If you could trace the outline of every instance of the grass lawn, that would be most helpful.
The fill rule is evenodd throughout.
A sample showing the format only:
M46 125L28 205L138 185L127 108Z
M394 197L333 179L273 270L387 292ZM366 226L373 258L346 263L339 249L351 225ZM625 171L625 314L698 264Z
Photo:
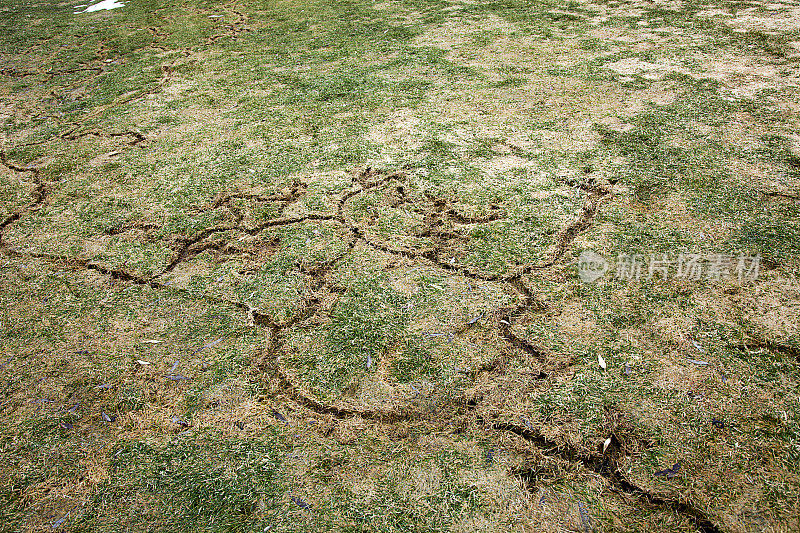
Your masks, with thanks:
M141 531L786 532L800 530L800 12L795 1L695 0L365 0L105 1L97 9L74 2L0 0L0 514L0 531Z

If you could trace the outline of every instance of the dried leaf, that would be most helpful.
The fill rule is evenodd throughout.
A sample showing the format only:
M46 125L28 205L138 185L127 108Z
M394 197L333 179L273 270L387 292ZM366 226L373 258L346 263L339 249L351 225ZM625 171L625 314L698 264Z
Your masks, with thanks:
M664 476L669 479L673 478L681 468L681 463L677 462L670 468L655 472L654 476Z
M190 356L192 356L207 348L211 347L217 344L222 341L225 337L221 337L204 345L193 352Z
M303 509L310 509L310 505L301 499L295 497L291 497L291 500L297 505Z
M51 528L55 529L62 525L69 516L71 512L71 508L66 514L57 520L52 523Z
M468 322L468 325L472 325L474 324L483 317L483 314L480 315L472 319Z

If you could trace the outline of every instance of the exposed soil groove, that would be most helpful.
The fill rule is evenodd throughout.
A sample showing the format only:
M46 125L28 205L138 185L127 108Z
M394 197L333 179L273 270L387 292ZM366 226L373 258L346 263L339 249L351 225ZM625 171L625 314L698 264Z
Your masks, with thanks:
M269 195L240 193L220 194L208 203L209 209L228 208L235 218L232 223L205 229L191 236L172 236L173 242L180 243L175 255L163 272L147 279L120 269L115 269L85 260L38 253L23 253L3 247L3 253L21 257L38 258L98 272L116 279L157 289L183 290L157 281L158 277L173 270L181 263L192 259L205 250L225 251L228 239L212 239L215 235L231 231L254 235L268 228L291 225L311 221L329 221L337 223L351 236L346 250L332 259L313 266L297 265L311 279L307 295L303 297L300 310L288 320L279 322L246 303L225 300L207 295L201 296L209 301L232 305L246 313L248 323L264 329L269 338L267 352L258 365L264 368L265 362L270 362L283 387L292 398L316 413L341 419L355 417L382 422L388 422L418 417L421 413L405 408L396 408L385 410L324 402L295 382L285 367L283 350L284 338L289 329L311 318L321 310L322 302L317 294L326 288L328 273L360 243L376 250L412 258L477 281L502 282L519 295L520 301L516 307L496 311L496 327L511 346L545 364L553 356L546 349L516 335L512 330L513 324L528 312L541 310L542 305L522 279L524 273L547 265L526 265L508 275L477 273L440 258L442 242L455 238L468 242L465 238L445 229L444 218L461 225L487 223L507 216L498 208L485 217L468 217L457 212L446 199L427 196L430 203L425 216L425 232L434 238L434 248L423 250L399 250L368 237L362 227L351 219L347 210L347 202L359 194L366 193L394 181L402 182L393 191L398 205L409 201L403 186L407 176L403 171L387 172L369 168L353 172L353 188L340 193L334 213L311 213L299 216L283 216L284 208L302 199L307 186L298 181L282 191ZM548 265L552 264L565 253L574 238L590 225L606 192L590 191L579 218L560 232ZM245 226L242 215L232 208L231 201L234 197L278 204L279 216L250 227ZM511 424L497 424L493 427L516 433L533 442L547 454L565 458L574 457L575 451L555 445L529 429ZM64 137L78 138L89 135L104 136L132 136L132 145L143 141L144 137L134 132L107 134L96 132L77 133L77 127ZM1 162L14 171L38 174L35 169L26 169L7 161L3 153ZM534 379L547 379L551 371L563 370L564 364L557 368L540 372ZM501 363L496 361L482 369L490 371ZM44 201L45 193L42 187L36 202ZM20 217L21 213L4 224L9 224Z
M85 71L102 72L103 68L99 66L93 67L80 67L69 69L65 69L53 71L52 70L44 71L39 70L35 71L21 71L11 68L4 68L0 69L0 75L21 79L26 77L40 75L46 75L48 80L59 75Z
M0 150L0 162L9 169L19 173L30 172L34 174L38 174L38 169L35 167L22 167L8 160L6 155L4 151Z
M728 344L730 348L749 351L764 350L794 357L797 362L800 362L800 347L792 345L784 344L768 340L761 341L753 341L737 344Z
M238 226L224 226L218 227L208 228L189 238L183 238L179 236L176 240L183 243L174 257L161 273L153 276L153 279L173 271L176 266L182 262L193 258L203 251L212 247L212 243L202 243L201 241L216 233L228 231L237 230Z
M311 291L315 291L319 290L326 285L326 277L333 267L352 251L358 241L355 239L351 239L348 243L347 250L338 256L315 267L310 269L305 268L301 268L301 271L312 277Z
M36 141L20 143L18 147L41 145L56 140L72 141L87 136L109 137L130 136L134 138L127 144L134 146L147 140L143 134L133 131L106 134L97 132L87 132L75 135L76 131L91 118L109 109L133 102L155 92L163 87L172 78L178 61L191 55L196 52L190 49L168 49L156 41L144 48L164 52L175 52L180 56L161 66L162 78L148 89L142 90L136 94L126 95L118 100L109 104L98 106L94 111L83 116L80 123L72 123L75 127L66 132L40 141ZM39 70L24 71L6 67L0 68L0 75L19 79L31 76L42 75L49 81L60 75L86 71L94 73L93 77L102 74L106 70L103 65L95 65L93 60L81 66L58 70ZM242 33L251 31L251 29L243 26L247 21L247 15L232 8L231 12L237 19L224 26L224 32L208 38L206 44L213 44L224 38L230 38L234 40ZM169 36L162 33L156 28L147 29L156 38L165 39ZM107 59L107 48L104 44L98 53L97 60Z
M611 196L611 191L603 187L587 187L587 196L578 218L559 232L556 238L556 242L550 253L550 257L544 262L523 265L506 274L483 274L472 272L467 269L442 261L438 257L438 250L421 254L443 268L458 271L463 275L477 280L509 283L519 290L525 286L519 283L522 276L537 270L542 270L550 267L557 263L569 248L576 237L591 226L602 202ZM531 297L528 291L525 296Z
M768 196L773 196L778 197L795 200L800 200L800 195L776 191L772 191L764 193Z
M108 136L113 138L114 137L130 136L134 139L127 144L134 146L142 142L146 141L146 137L139 132L133 131L124 131L126 132L114 133L109 133Z
M454 272L477 281L487 281L492 282L501 280L501 276L493 274L487 274L476 272L456 263L452 263L440 258L440 251L437 247L431 250L426 250L418 254L418 256L426 259L438 267L442 269Z
M76 133L77 128L65 133L60 136L62 139L72 141L89 136L110 138L125 137L129 136L133 138L128 144L134 146L142 142L146 141L146 137L139 132L134 131L114 132L106 133L104 132L92 131Z
M140 230L146 233L159 228L158 224L146 223L140 221L136 221L123 224L115 228L106 228L103 232L104 235L121 235L133 230ZM154 239L150 239L150 243L154 241Z
M609 196L610 192L606 189L593 188L587 192L587 196L578 219L564 229L558 234L555 247L549 264L553 264L558 261L572 243L576 236L590 227L603 200Z
M502 277L502 281L507 281L529 273L535 270L541 270L555 265L567 251L576 237L591 226L602 202L609 198L612 194L610 190L606 188L593 187L587 190L587 197L577 219L559 232L556 238L556 242L547 260L541 263L522 266L510 274Z
M47 191L45 186L40 177L40 173L38 167L22 167L8 160L4 151L0 150L0 163L11 170L20 173L31 172L33 181L36 186L32 192L33 200L30 204L8 215L4 220L0 221L0 249L3 245L2 241L5 228L20 218L24 214L36 209L46 200Z
M11 256L43 259L98 272L112 278L157 289L184 290L157 282L156 278L207 249L222 250L229 244L224 240L205 241L216 234L229 231L256 234L270 227L290 225L310 221L331 221L339 223L352 236L345 251L333 258L313 267L300 266L302 272L310 277L309 295L302 300L302 309L289 320L279 323L247 304L204 295L206 300L234 306L246 312L249 324L265 329L269 339L267 353L257 365L266 370L266 361L274 365L274 372L288 395L303 406L319 415L343 419L357 417L375 422L386 423L422 416L419 412L405 408L385 410L324 402L293 380L283 361L283 339L290 328L301 323L320 311L321 302L316 294L326 286L326 278L333 268L361 242L374 249L430 262L439 267L478 281L503 282L520 296L520 303L514 308L498 310L496 326L510 345L546 364L551 358L549 351L515 334L512 330L513 323L528 312L541 310L542 306L522 279L524 273L547 265L526 265L509 275L483 275L440 260L438 246L426 251L397 250L367 238L360 226L347 218L345 208L349 199L394 180L405 180L404 172L388 173L368 169L353 176L356 187L341 194L335 213L284 217L281 213L285 207L300 199L306 190L304 185L296 183L287 191L265 196L236 193L219 196L210 202L212 210L227 205L234 198L247 198L262 202L275 202L280 204L281 215L251 228L243 227L241 216L237 216L236 224L205 229L191 237L176 237L182 245L164 272L149 279L81 259L36 253L23 253L0 245L0 251ZM702 533L717 533L718 529L702 512L687 503L664 499L649 493L625 479L618 471L613 457L579 456L574 448L549 441L528 425L494 422L492 428L514 433L536 446L543 455L558 458L571 463L579 462L586 468L597 472L611 482L611 490L632 496L647 504L668 509L692 520ZM578 219L560 231L547 266L554 264L566 251L576 236L589 227L608 191L590 190ZM445 233L436 227L444 215L461 224L487 223L502 217L500 212L481 218L471 218L460 215L447 206L447 200L433 199L433 209L426 224L433 235ZM0 162L15 172L31 172L37 179L38 186L34 204L0 223L0 231L46 198L44 187L38 180L38 169L25 168L8 161L4 153L0 152ZM791 347L763 344L766 348L796 355L796 350ZM547 372L541 371L534 379L547 379L552 371L562 370L569 362ZM129 132L123 132L112 136L132 135L134 145L145 138ZM500 363L495 361L478 370L493 371ZM526 481L526 472L517 472ZM76 136L100 134L90 132Z
M306 191L307 185L295 179L287 190L266 196L259 194L239 192L235 193L219 193L212 201L210 205L211 210L224 205L229 205L232 199L247 199L259 202L282 202L281 209L284 209L288 205L299 200Z
M366 419L380 421L395 421L409 418L413 414L403 410L382 411L375 409L361 409L354 407L329 404L319 400L311 393L295 383L286 371L282 353L283 345L282 337L287 330L318 312L321 302L314 294L326 285L326 276L335 266L340 261L350 253L359 239L351 239L345 252L311 269L305 269L304 272L312 278L310 288L311 296L304 298L304 308L285 323L278 323L266 314L262 314L252 308L248 309L249 316L256 325L269 329L270 333L270 342L265 360L274 360L276 373L282 384L292 398L304 406L320 415L330 415L340 420L356 416Z
M318 400L314 395L295 384L285 369L281 354L283 333L290 327L305 320L318 311L320 301L312 297L305 301L305 309L297 314L288 323L278 324L267 316L250 309L249 315L256 324L270 329L272 342L266 359L277 360L277 373L283 385L296 400L315 412L341 418L356 416L374 420L396 420L409 417L411 413L400 411L384 411L329 404ZM475 280L496 281L500 276L486 276L468 271L438 258L438 249L422 251L410 250L399 250L368 238L361 227L352 220L345 211L347 201L359 194L381 186L392 180L405 180L405 173L387 173L369 168L353 172L353 181L356 187L342 193L337 205L337 214L333 216L322 216L318 218L335 221L346 225L354 238L349 244L350 251L358 241L377 250L418 259L426 259L444 269L457 272ZM521 304L500 317L499 326L504 337L515 347L542 362L546 362L549 355L547 351L515 335L511 330L512 320L534 308L541 309L541 303L537 302L530 290L521 280L522 275L518 273L503 280L521 295ZM428 196L433 205L433 210L425 219L430 234L443 234L438 228L442 216L450 216L460 223L481 223L501 218L500 212L480 219L453 215L454 211L447 209L447 200ZM588 226L597 209L600 201L593 201L583 210L581 218L562 232L562 253L577 234ZM325 264L305 272L312 276L312 293L321 289L325 284L325 275L343 255ZM277 218L266 224L292 223L308 219L308 216L291 219ZM548 373L541 372L534 378L547 379ZM398 186L398 192L404 202L406 193ZM497 365L489 365L489 370ZM214 202L217 206L222 202Z
M39 71L19 71L12 68L2 68L0 71L0 75L16 78L22 78L39 74Z
M152 279L148 279L117 269L110 268L102 265L78 258L42 253L21 252L0 243L0 252L10 257L29 259L37 259L58 264L67 267L75 269L91 270L106 275L110 278L156 289L170 290L189 294L189 290L157 282ZM217 297L207 294L197 296L193 292L193 296L215 304L229 305L247 311L249 306L241 302Z
M70 141L76 140L86 136L108 137L129 136L134 138L127 144L134 146L147 140L141 132L129 131L108 134L97 132L88 132L75 135L76 131L93 117L98 115L109 109L133 102L155 92L164 86L172 77L176 65L181 58L189 57L193 52L189 50L170 50L159 44L153 43L146 47L164 52L176 52L179 56L170 62L161 65L162 78L147 89L134 94L126 95L109 104L99 106L93 111L83 116L80 123L71 123L73 128L65 132L40 141L25 142L17 145L20 147L41 145L55 140ZM7 68L0 69L0 75L19 78L36 75L47 75L46 82L58 75L84 71L95 72L94 77L103 73L105 69L102 65L98 66L90 65L55 71L19 71ZM150 32L156 37L167 37L151 27ZM98 59L106 59L105 47L98 52ZM234 35L250 29L245 30L234 30ZM227 36L225 35L218 35L215 40ZM64 126L71 125L67 122Z
M209 242L202 242L184 247L176 257L164 270L162 274L172 271L180 262L193 259L204 251L209 250L214 250L219 251L224 249L228 243L224 241L213 241Z
M546 456L559 458L569 464L579 463L585 468L599 474L609 481L611 491L634 497L644 503L664 509L668 509L692 521L701 533L719 533L719 530L704 513L691 505L684 502L662 498L644 490L624 478L617 468L617 462L611 449L608 454L600 456L584 456L580 454L572 447L560 445L547 439L541 435L532 426L522 426L511 423L498 423L491 424L494 429L511 432L534 444L541 453ZM531 480L531 473L527 470L519 470L512 472L522 478L530 491L535 485ZM621 453L620 447L614 447L615 453Z
M394 180L406 181L407 177L404 171L387 173L367 167L364 171L356 170L353 175L353 182L361 186L344 192L337 205L337 219L349 226L351 233L363 242L374 249L399 256L425 260L442 269L458 273L477 281L498 281L502 279L502 275L474 272L462 265L450 262L441 258L440 245L434 244L433 248L419 250L395 247L369 238L364 230L345 213L345 206L352 197ZM435 197L426 191L424 193L433 207L425 216L425 227L419 236L431 236L436 239L458 238L462 237L441 229L444 225L442 220L443 216L452 216L456 222L464 224L474 224L490 222L504 217L506 213L496 213L482 219L466 217L457 213L454 209L447 210L448 200ZM398 193L402 199L397 205L408 201L403 188L398 186ZM382 179L371 181L370 178L386 174Z
M249 234L256 234L269 227L283 226L308 221L336 221L341 222L336 215L330 214L310 214L297 217L283 217L266 221L252 228L238 228Z
M381 243L375 242L365 235L357 225L350 225L349 228L350 232L358 239L373 249L402 257L421 258L425 258L425 254L415 250L395 248L389 246Z
M548 440L530 428L510 423L495 422L491 424L491 428L502 431L508 431L517 435L534 444L541 453L546 456L554 456L562 459L570 463L576 461L575 452L573 449L561 446ZM483 419L479 417L478 423L484 423Z
M315 398L314 395L294 383L285 371L280 357L278 357L277 375L293 399L304 406L320 415L330 415L338 419L358 417L369 420L387 423L397 421L405 420L419 415L419 413L402 410L394 410L384 411L373 409L360 409L352 407L327 404Z
M617 472L603 476L612 482L614 489L624 492L625 494L632 495L645 502L658 507L670 509L679 514L692 520L700 533L720 533L720 529L702 512L689 504L679 501L664 499L650 493L629 482L625 479Z
M0 245L2 245L2 241L3 231L7 226L11 224L17 220L21 217L21 213L17 212L18 213L13 213L9 215L4 219L0 223Z
M146 285L156 289L162 288L164 286L148 280L144 279L121 270L109 268L95 263L84 262L80 262L87 269L96 271L118 280L126 281L141 285Z
M135 284L149 286L153 288L167 288L167 286L140 277L118 269L114 269L79 258L42 253L30 252L21 252L7 246L1 246L0 251L5 254L12 257L32 259L37 259L62 264L70 267L96 271L108 276L113 279L131 282Z
M343 212L346 203L353 197L360 193L366 192L394 180L405 181L408 175L402 171L398 171L389 173L368 167L365 170L357 169L352 173L352 181L355 186L344 192L337 202L337 215L342 220L346 219ZM376 180L370 181L371 178L381 177Z
M369 239L360 227L345 215L345 206L350 198L396 180L404 182L407 176L404 172L388 172L368 168L353 172L353 182L356 187L342 193L337 204L337 214L309 214L301 216L272 218L254 227L243 227L240 214L234 224L207 228L190 237L175 237L182 244L164 271L146 280L124 271L76 259L38 254L27 255L81 265L118 279L158 288L163 286L155 280L164 274L172 271L182 262L189 260L208 249L222 250L225 246L225 241L204 242L216 233L236 231L254 235L270 227L290 225L307 221L333 221L348 227L353 237L348 246L348 253L358 240L377 250L418 259L425 259L443 269L454 272L477 281L503 281L521 295L521 304L498 318L501 332L510 344L541 361L549 359L547 351L514 334L510 328L515 320L534 308L536 302L530 290L521 280L522 272L504 276L471 272L463 267L440 259L437 245L431 251L399 250ZM592 190L578 219L560 232L551 263L563 254L576 235L589 226L596 213L605 190ZM484 218L471 218L460 215L452 208L447 208L448 200L427 195L433 207L426 219L431 234L440 235L447 233L439 229L442 216L449 216L461 223L482 223L497 219L505 214L499 211ZM288 205L302 198L307 186L296 180L288 190L267 196L238 193L218 195L210 204L212 209L228 204L232 198L241 197L280 204L281 211ZM316 312L317 302L309 305L288 324L274 324L243 304L228 302L248 311L250 319L259 324L284 329ZM340 258L307 272L314 279L312 292L320 289L327 273ZM108 134L88 132L75 135L73 129L73 138L89 135L124 136L132 135L135 143L145 138L134 131ZM23 168L7 160L4 153L0 152L0 159L4 165L17 172L31 172L38 178L37 169ZM40 182L33 206L44 201L45 191ZM22 213L16 213L1 223L0 229L18 220ZM401 185L396 189L405 202L405 193Z
M457 212L455 209L451 208L446 211L447 216L448 216L455 221L461 224L475 224L486 223L499 220L503 220L507 217L507 213L499 208L498 206L493 205L489 207L496 211L484 217L469 217Z
M251 29L246 27L240 27L247 22L247 16L241 12L233 9L230 12L238 18L230 23L224 25L225 33L215 35L208 38L207 44L215 44L219 39L228 38L235 40L242 33L251 31Z
M510 344L540 361L543 362L548 361L547 352L539 347L534 345L528 341L517 336L510 330L510 325L501 322L500 327L502 335Z

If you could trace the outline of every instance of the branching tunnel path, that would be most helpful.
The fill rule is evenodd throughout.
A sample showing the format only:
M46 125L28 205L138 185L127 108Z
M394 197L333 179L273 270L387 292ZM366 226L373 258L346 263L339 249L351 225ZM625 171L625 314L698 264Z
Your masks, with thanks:
M239 308L253 328L259 328L267 338L267 349L252 358L264 376L278 378L286 395L318 416L341 420L356 417L377 425L422 419L445 426L449 411L465 423L481 425L490 435L513 434L525 440L544 456L597 473L607 479L608 489L644 506L660 507L691 520L701 532L719 531L707 516L688 502L662 498L643 489L628 480L618 466L629 452L625 443L614 437L607 449L586 455L573 446L549 440L524 418L518 423L505 421L481 407L482 397L460 397L441 402L433 413L406 406L385 409L360 405L356 402L326 401L302 385L286 364L288 330L305 322L330 314L336 303L325 304L322 293L338 297L343 291L331 283L329 273L359 245L477 283L487 282L501 285L517 297L517 306L497 308L481 323L496 329L499 338L508 345L505 354L473 370L473 376L501 372L513 353L536 360L540 369L530 379L543 382L565 374L575 361L559 358L548 348L515 333L515 325L528 313L541 312L544 305L525 281L525 275L556 267L579 234L591 226L603 202L614 194L610 185L580 184L584 200L577 217L558 231L545 258L537 263L521 264L504 274L480 271L447 257L444 243L455 241L468 248L469 239L447 228L491 223L506 217L502 208L492 205L484 217L469 217L456 210L452 200L425 192L415 195L409 189L408 168L391 172L368 168L353 171L350 187L335 194L335 210L293 216L288 209L305 196L307 185L297 179L275 194L220 193L204 209L225 210L227 222L191 235L171 236L170 246L175 253L163 271L148 277L80 258L21 251L3 241L4 232L10 225L44 205L51 186L42 181L39 170L10 161L0 152L0 164L31 179L35 186L31 203L0 221L0 252L6 256L45 261L72 268L92 270L118 280L162 290L185 291L167 284L164 277L206 250L226 255L241 252L229 234L256 236L266 229L310 222L327 223L337 226L345 249L330 258L313 265L299 266L311 283L302 299L300 310L282 321L250 304L206 294L201 297L212 303L224 303ZM413 206L422 217L422 224L413 231L429 245L417 247L403 246L374 234L369 220L355 220L350 204L357 197L372 193L384 195L392 207ZM278 215L254 224L235 205L237 198L274 207ZM144 240L152 240L153 227L141 224L121 227L116 234L137 230ZM529 471L522 469L511 472L533 491L537 482ZM139 134L124 132L113 136L128 138L132 146L147 141ZM460 335L474 325L473 321L452 335Z

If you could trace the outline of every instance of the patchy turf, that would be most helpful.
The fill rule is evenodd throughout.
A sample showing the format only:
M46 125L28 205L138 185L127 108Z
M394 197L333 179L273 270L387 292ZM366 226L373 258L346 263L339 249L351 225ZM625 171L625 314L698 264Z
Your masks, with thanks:
M211 2L127 0L122 8L82 13L72 3L0 1L0 390L0 531L657 531L745 532L800 530L800 281L800 10L790 2L598 1ZM758 276L733 262L710 276L676 275L678 257L700 256L707 275L716 255L760 257ZM589 249L614 262L616 270L587 283L579 259ZM619 269L638 257L643 275ZM651 258L672 261L648 276Z

